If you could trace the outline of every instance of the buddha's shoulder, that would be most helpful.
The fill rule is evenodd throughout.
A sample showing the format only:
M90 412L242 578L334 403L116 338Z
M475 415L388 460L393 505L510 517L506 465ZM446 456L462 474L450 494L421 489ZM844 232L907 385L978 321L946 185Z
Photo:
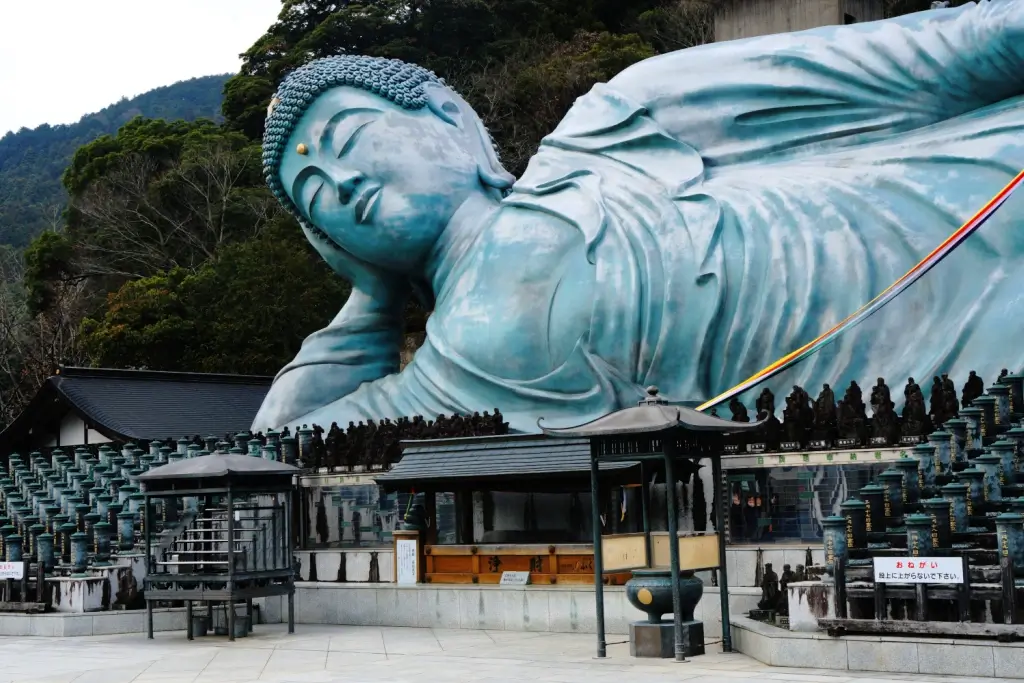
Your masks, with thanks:
M507 377L528 378L552 369L549 364L562 358L586 329L591 305L589 265L586 261L582 237L575 231L542 219L537 223L507 222L503 219L495 221L473 251L467 256L439 299L434 314L435 332L443 337L443 346L476 366Z

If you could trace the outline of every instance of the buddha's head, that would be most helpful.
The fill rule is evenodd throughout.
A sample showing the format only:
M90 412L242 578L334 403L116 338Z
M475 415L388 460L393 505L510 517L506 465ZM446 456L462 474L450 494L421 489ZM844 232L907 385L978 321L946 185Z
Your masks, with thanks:
M396 60L346 55L316 60L292 72L281 84L269 108L263 144L264 173L271 188L280 201L297 217L312 243L330 260L324 248L338 249L376 267L399 273L412 273L422 263L458 208L474 194L499 198L515 181L501 166L487 131L472 108L431 71Z

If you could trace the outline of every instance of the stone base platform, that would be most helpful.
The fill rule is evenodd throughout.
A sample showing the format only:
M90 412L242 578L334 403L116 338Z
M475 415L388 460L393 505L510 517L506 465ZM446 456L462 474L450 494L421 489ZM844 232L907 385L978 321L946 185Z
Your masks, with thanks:
M884 636L848 636L833 638L823 633L792 632L739 616L731 618L733 645L736 650L763 663L778 667L807 668L847 671L867 671L893 673L1024 679L1024 644L1001 643L990 641Z
M0 636L72 637L129 634L144 634L146 630L146 610L110 610L85 614L54 612L42 614L18 614L10 613L0 614ZM185 607L174 608L157 608L153 610L155 632L186 631ZM261 600L254 600L254 620L256 624L281 623L277 614L269 615ZM214 610L214 626L224 626L224 611L220 608ZM204 613L201 609L197 608L197 613ZM239 613L243 612L239 604Z
M105 567L92 567L83 575L52 577L45 579L50 603L56 612L81 614L141 607L139 589L146 575L145 555L140 553L123 553L114 557L112 565Z
M675 657L675 637L673 622L653 624L643 620L643 622L634 622L629 625L630 655L634 657L663 658ZM691 657L705 654L705 647L703 625L700 621L683 621L682 626L682 656Z
M297 624L310 624L569 633L596 633L595 600L592 586L417 585L330 583L296 583L295 616ZM85 613L54 613L38 615L0 614L0 636L69 636L138 633L145 631L145 610L122 611L116 610ZM605 587L606 634L627 636L630 623L647 617L629 604L622 586ZM705 638L713 639L721 637L719 589L705 585L703 597L695 610L695 618L703 623ZM279 596L254 601L259 608L259 624L283 623L287 613L287 597ZM154 627L156 631L185 630L184 608L154 609ZM744 614L760 600L760 588L736 588L729 591L732 614Z
M570 633L596 633L593 586L555 585L504 586L494 585L409 585L300 582L296 584L295 617L297 624L329 624L363 626L386 626ZM606 586L604 591L606 634L627 636L630 622L646 619L646 615L629 604L623 586ZM703 595L694 612L694 618L703 623L705 637L712 640L721 636L719 588L705 584ZM759 588L730 588L730 614L743 614L755 607L762 594ZM287 598L265 598L266 623L278 623L286 613Z
M80 614L55 612L43 614L0 614L0 636L21 636L64 637L144 633L146 625L145 611L134 610L125 612L121 610ZM154 631L170 631L185 630L185 608L154 609Z

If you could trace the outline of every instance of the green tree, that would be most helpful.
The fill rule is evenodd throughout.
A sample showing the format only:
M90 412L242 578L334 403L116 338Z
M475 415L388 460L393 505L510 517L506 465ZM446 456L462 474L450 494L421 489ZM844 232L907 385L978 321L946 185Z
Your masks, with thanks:
M104 134L114 134L121 125L140 115L155 118L194 120L201 117L219 118L223 87L229 75L198 78L155 89L131 99L124 99L97 112L84 116L76 123L52 126L45 124L33 129L23 129L0 136L0 242L22 249L41 231L60 227L60 215L67 202L67 195L61 183L61 177L76 149Z
M195 349L195 343L199 330L191 311L183 300L183 284L189 273L180 267L171 271L127 282L116 291L108 295L106 308L100 320L86 317L81 326L83 348L94 364L106 367L125 367L164 370L181 370L186 368Z
M70 199L67 221L68 238L77 250L82 274L137 279L178 267L193 271L214 256L221 245L256 236L281 210L262 180L259 145L206 119L194 122L137 119L123 126L115 136L104 136L78 150L63 177Z
M85 284L80 280L64 277L64 261L60 253L64 250L58 235L51 235L34 254L25 255L7 245L0 246L0 425L5 425L18 415L43 382L62 363L76 364L82 360L78 343L78 326L86 307ZM26 269L52 277L47 283L45 310L38 310L40 305L30 305L31 295L23 284L33 279L26 277Z
M82 344L92 363L99 366L255 374L274 374L294 355L305 336L328 323L348 296L349 286L328 270L313 250L294 239L294 226L283 220L256 239L223 247L216 257L193 273L180 268L127 282L109 296L103 313L82 322Z
M327 267L289 221L281 221L259 239L226 247L212 263L202 269L186 283L188 302L201 330L202 350L193 369L204 371L274 374L296 354L303 339L314 331L325 326L337 313L348 296L351 287Z
M560 43L572 42L579 33L623 35L631 33L641 13L672 3L661 0L638 0L628 3L604 0L420 0L411 3L398 0L368 0L340 2L285 0L277 22L244 54L242 71L226 84L223 112L228 126L253 138L261 136L266 108L277 83L290 71L312 59L335 54L362 54L398 58L424 65L456 84L471 82L485 74L501 74L504 67L519 67L525 54L541 59L556 52ZM533 115L529 107L515 112L517 120L524 123ZM469 100L473 105L487 110L486 102ZM493 126L498 122L485 115L485 123ZM498 145L505 144L499 134Z
M520 52L501 63L476 74L468 74L453 82L486 122L498 146L502 161L512 174L521 175L542 138L553 130L577 98L584 94L598 82L606 81L627 67L655 54L651 46L635 34L618 35L607 32L580 31L566 42L537 40L522 46Z
M36 315L52 308L56 303L61 285L75 279L74 250L72 245L65 234L52 231L47 231L37 236L26 250L24 256L23 284L26 295L27 312L31 315Z

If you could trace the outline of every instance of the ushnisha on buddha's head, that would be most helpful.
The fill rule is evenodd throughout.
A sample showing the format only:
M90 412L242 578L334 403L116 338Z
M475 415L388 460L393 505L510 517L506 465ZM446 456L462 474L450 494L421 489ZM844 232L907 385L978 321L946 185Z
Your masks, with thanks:
M431 71L397 60L345 55L316 60L292 72L282 83L268 109L263 145L264 173L273 192L298 219L312 242L327 241L362 261L389 270L411 273L422 263L458 208L474 194L498 199L515 181L501 166L489 136L473 109Z

